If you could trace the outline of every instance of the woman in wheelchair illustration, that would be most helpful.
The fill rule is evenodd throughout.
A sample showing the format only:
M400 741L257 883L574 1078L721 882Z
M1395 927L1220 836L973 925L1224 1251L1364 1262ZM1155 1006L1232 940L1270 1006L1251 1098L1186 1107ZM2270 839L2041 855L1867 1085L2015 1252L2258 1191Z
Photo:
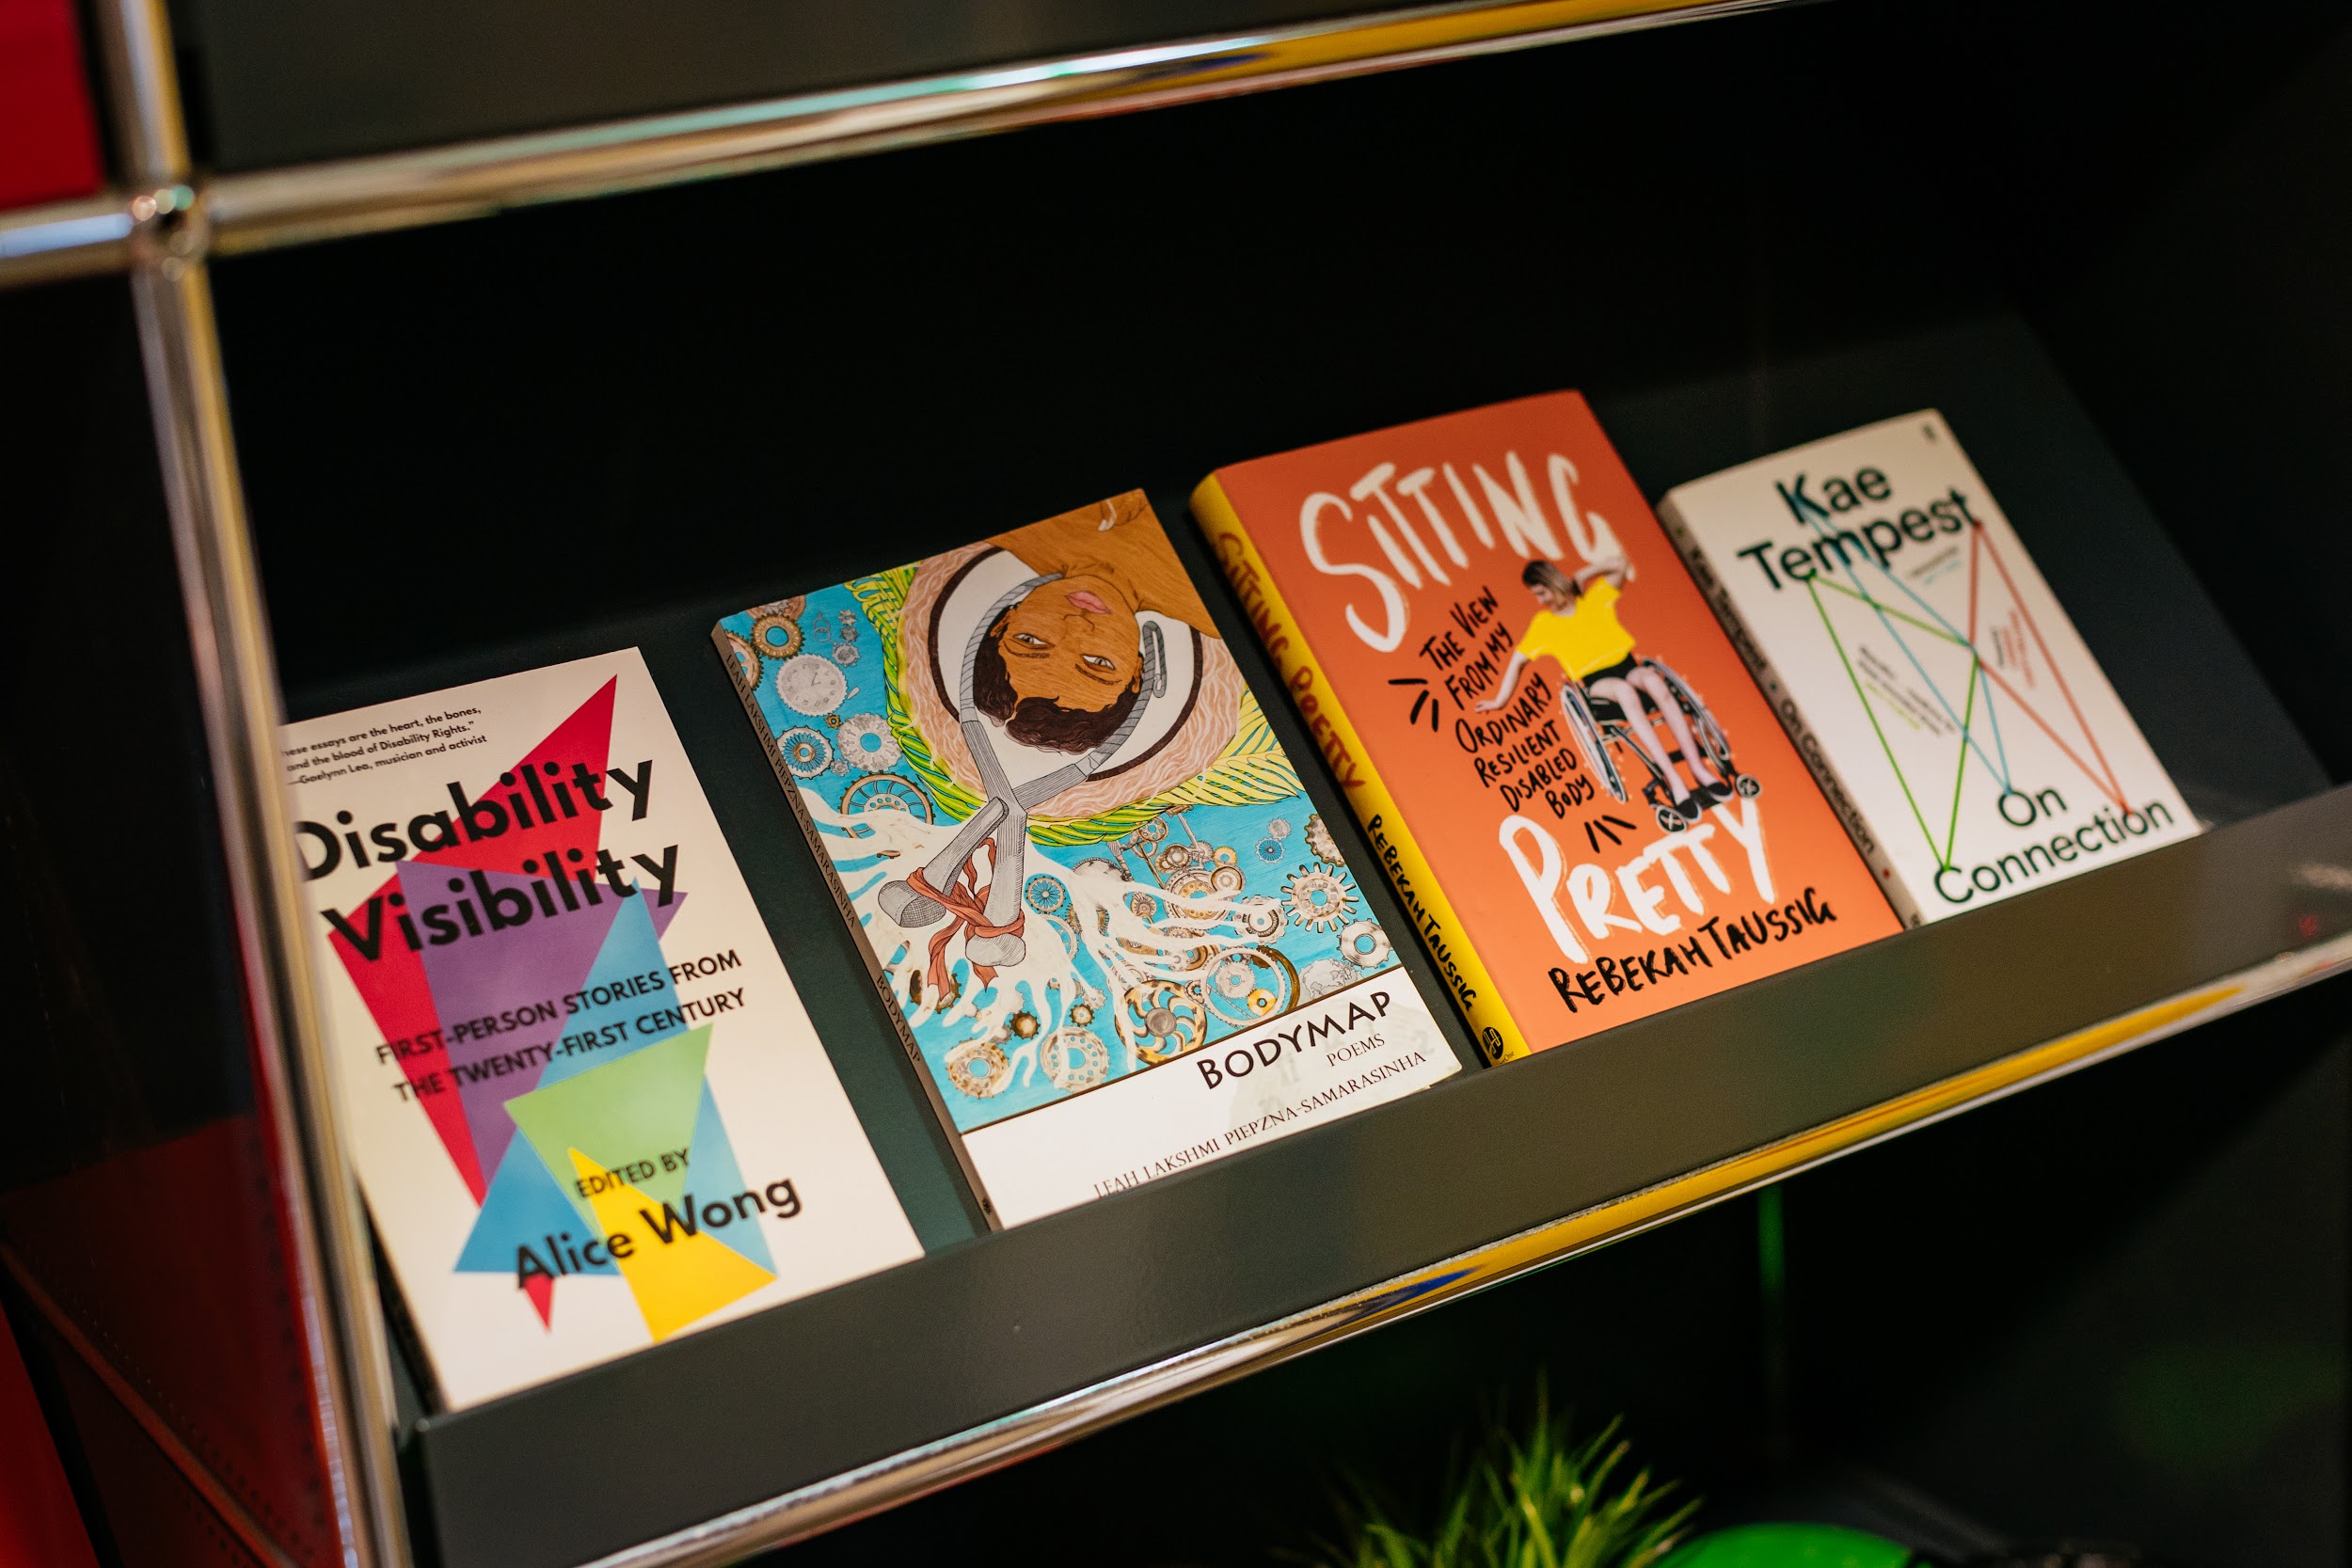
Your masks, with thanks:
M1635 574L1629 562L1621 555L1581 567L1572 578L1549 560L1531 561L1521 578L1542 609L1533 617L1494 697L1476 705L1479 711L1496 711L1510 701L1531 661L1549 657L1561 669L1560 703L1582 761L1614 800L1625 802L1629 797L1613 749L1629 746L1649 774L1642 789L1662 830L1677 832L1697 822L1707 807L1736 795L1752 798L1760 791L1757 780L1737 771L1724 730L1691 688L1662 661L1635 655L1635 640L1617 619L1615 605ZM1650 710L1662 720L1675 743L1672 751L1661 740Z

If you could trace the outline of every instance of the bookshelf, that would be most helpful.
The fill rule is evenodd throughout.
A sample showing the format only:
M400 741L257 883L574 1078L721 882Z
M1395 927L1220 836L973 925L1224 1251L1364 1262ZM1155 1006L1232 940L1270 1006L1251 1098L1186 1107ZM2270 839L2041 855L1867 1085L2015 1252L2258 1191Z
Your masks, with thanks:
M9 460L55 530L27 560L35 607L9 633L10 842L95 845L85 861L18 847L9 942L46 1005L0 1191L8 1308L49 1345L48 1397L93 1454L126 1440L256 1561L717 1563L834 1527L1407 1318L1426 1342L1487 1289L1669 1223L1721 1241L1724 1207L1833 1159L2026 1089L2086 1104L2106 1074L2038 1087L2169 1036L2245 1042L2244 1010L2316 1041L2332 975L2352 948L2352 717L2328 673L2344 665L2330 438L2346 384L2330 263L2343 254L2343 8L2284 1L2120 28L2120 8L2088 1L2019 52L2026 7L1470 5L1347 16L1320 6L1035 7L993 30L909 0L852 37L807 10L707 5L598 30L538 6L275 29L260 7L212 0L168 29L149 7L98 11L117 194L0 215L0 326L24 346ZM896 560L1140 483L1179 538L1253 684L1265 668L1183 519L1189 483L1222 461L1566 384L1583 388L1645 491L1862 420L1931 404L1948 416L2211 833L1010 1232L982 1233L704 635L716 613L869 569L880 527ZM444 1415L421 1401L373 1287L367 1233L326 1106L282 802L267 788L274 721L628 645L642 646L755 896L928 1252L920 1261L478 1408ZM1859 135L1892 60L1929 60L1975 89L1971 116L1899 115ZM192 938L160 959L111 942L103 885L137 875ZM228 1358L138 1278L90 1264L87 1238L161 1250ZM125 690L146 691L143 791L87 776ZM614 1433L662 1460L609 1481ZM187 1000L177 1030L140 1016L158 991ZM122 1193L181 1193L157 1227ZM1269 716L1294 756L1313 753L1281 707Z

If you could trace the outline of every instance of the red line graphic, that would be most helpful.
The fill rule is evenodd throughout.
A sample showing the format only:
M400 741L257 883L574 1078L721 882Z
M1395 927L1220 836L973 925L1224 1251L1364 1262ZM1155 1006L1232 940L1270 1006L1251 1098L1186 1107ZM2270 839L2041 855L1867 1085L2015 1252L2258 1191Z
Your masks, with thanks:
M2122 797L2119 787L2111 782L2102 780L2058 735L2039 713L2035 711L2006 679L1979 659L1979 666L1987 677L1998 684L2016 703L2021 709L2041 727L2053 742L2120 811L2128 809L2128 803ZM2099 760L2105 766L2103 755Z
M2103 788L2119 810L2127 809L2128 803L2123 800L2120 783L2099 746L2094 733L2084 718L2061 670L2052 657L2031 611L2016 590L2010 574L1998 552L1987 544L1986 548L2010 594L2013 603L2024 619L2036 645L2059 689L2092 754L2096 758L2105 776L2091 775L2093 783ZM2003 681L2004 689L2008 689L2008 683ZM1973 620L1972 616L1972 647L1973 643ZM2017 698L2022 706L2023 698ZM2077 760L2077 767L2084 766ZM2048 731L2046 722L2042 727Z

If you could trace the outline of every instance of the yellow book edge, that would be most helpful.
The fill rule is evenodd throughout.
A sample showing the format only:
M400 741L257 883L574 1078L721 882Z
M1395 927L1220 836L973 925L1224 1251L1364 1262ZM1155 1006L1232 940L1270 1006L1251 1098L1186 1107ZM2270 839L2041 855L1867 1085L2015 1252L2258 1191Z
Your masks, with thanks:
M1370 838L1386 877L1428 950L1443 983L1474 1032L1479 1049L1491 1064L1526 1056L1532 1049L1501 999L1500 992L1333 689L1322 674L1309 644L1239 516L1214 474L1201 482L1191 497L1192 510L1312 739L1339 776L1344 796Z

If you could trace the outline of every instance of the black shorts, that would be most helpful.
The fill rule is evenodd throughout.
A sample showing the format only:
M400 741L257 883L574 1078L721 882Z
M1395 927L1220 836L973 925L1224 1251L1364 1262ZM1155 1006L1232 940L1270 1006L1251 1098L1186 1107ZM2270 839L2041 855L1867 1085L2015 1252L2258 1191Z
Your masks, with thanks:
M1611 678L1623 678L1629 675L1636 668L1639 662L1638 656L1630 656L1606 668L1595 671L1580 678L1580 683L1587 687L1594 681Z

